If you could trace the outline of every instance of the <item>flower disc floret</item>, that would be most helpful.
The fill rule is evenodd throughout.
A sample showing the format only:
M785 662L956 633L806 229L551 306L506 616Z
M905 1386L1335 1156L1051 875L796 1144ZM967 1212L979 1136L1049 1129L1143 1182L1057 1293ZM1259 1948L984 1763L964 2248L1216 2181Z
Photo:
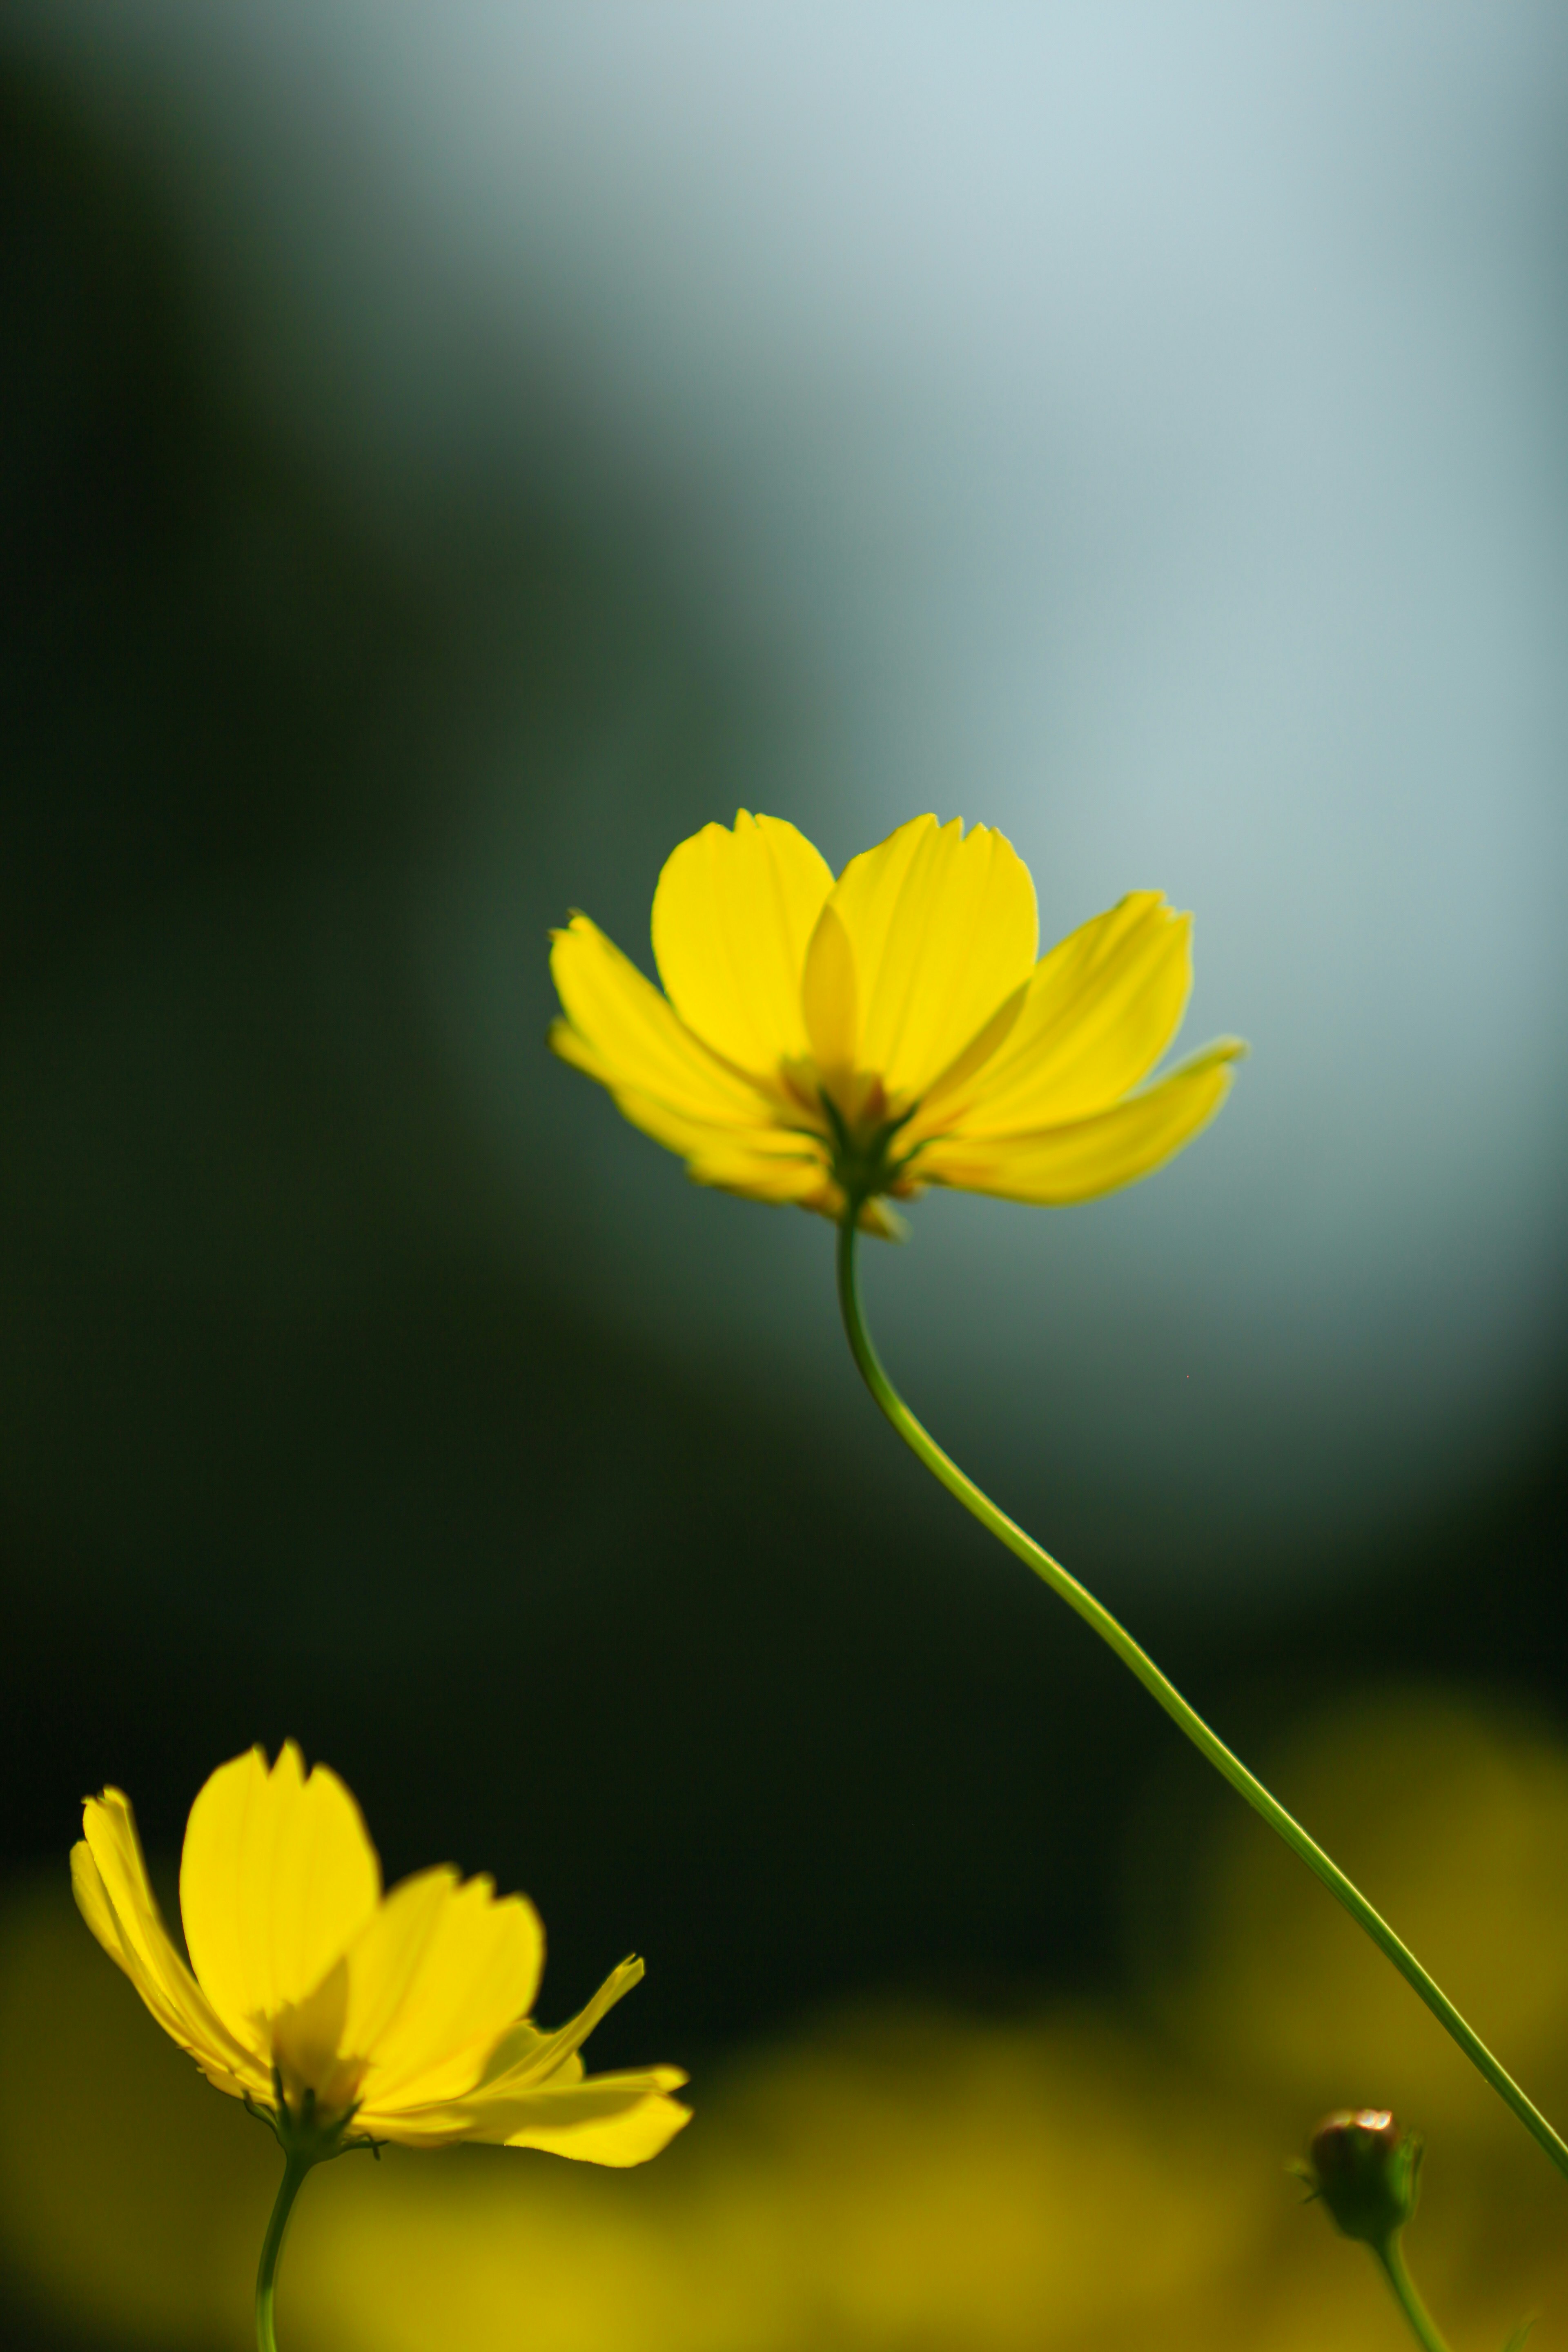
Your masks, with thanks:
M711 824L675 849L659 877L651 919L661 994L583 913L555 934L551 965L564 1012L551 1032L553 1050L606 1087L628 1119L682 1157L696 1181L840 1218L850 1202L869 1230L893 1230L880 1202L941 1184L1049 1205L1088 1199L1148 1174L1192 1138L1223 1103L1240 1041L1220 1038L1180 1068L1145 1084L1178 1027L1191 987L1190 921L1153 891L1134 892L1039 958L1036 892L1027 869L1001 833L921 816L849 863L837 880L815 847L787 822L740 812L732 829Z
M353 1798L337 1776L320 1763L308 1773L292 1741L271 1767L259 1748L219 1768L200 1790L186 1824L179 1895L190 1965L174 1948L152 1892L129 1800L112 1787L84 1803L83 1838L71 1852L73 1890L87 1923L160 2022L216 2087L267 2113L287 2146L310 2140L319 2152L365 2140L427 2147L470 2139L532 2147L617 2167L656 2155L689 2116L670 2095L686 2078L670 2066L585 2078L579 2049L595 2024L644 1974L640 1959L624 1961L574 2020L549 2033L530 2017L543 1966L544 1933L531 1903L445 1866L419 1873L384 1895L379 1861Z

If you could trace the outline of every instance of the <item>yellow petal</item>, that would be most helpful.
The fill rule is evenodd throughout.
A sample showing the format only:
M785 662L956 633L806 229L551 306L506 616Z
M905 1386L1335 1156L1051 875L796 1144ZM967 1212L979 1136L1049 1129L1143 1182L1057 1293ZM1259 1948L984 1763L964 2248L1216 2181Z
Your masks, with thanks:
M859 1048L859 993L855 957L848 932L835 906L824 907L808 946L802 983L802 1008L811 1055L825 1082L837 1087L856 1069Z
M659 2152L689 2118L689 2111L668 2095L687 2080L679 2068L661 2067L588 2078L514 2094L481 2090L463 2098L384 2113L368 2097L356 2120L370 2133L410 2146L434 2147L465 2140L532 2147L612 2166L638 2165Z
M384 2113L454 2098L477 2083L495 2045L533 2001L543 1961L543 1933L536 1913L521 1895L496 1900L491 1881L481 1876L459 1885L454 1872L423 1874L407 1903L410 1912L431 1906L415 1936L403 1917L388 1925L388 1915L400 1910L401 1887L349 1956L350 1979L364 1979L363 2015L378 2021L372 2044L352 2052L368 2062L362 2082L364 2107ZM388 1997L400 1978L401 1997ZM350 1993L357 2012L362 1995Z
M764 1108L762 1099L746 1078L721 1061L682 1023L669 1003L587 917L577 913L566 929L554 934L551 971L568 1018L551 1033L552 1049L615 1091L630 1087L683 1116L710 1123L755 1122Z
M166 2032L195 2059L216 2084L237 2096L244 2088L261 2093L268 2084L268 2067L258 2050L237 2041L219 2020L172 1943L148 1882L132 1808L121 1791L108 1789L84 1805L84 1838L70 1853L73 1890L82 1916L103 1948L130 1979L148 2009Z
M628 1120L667 1148L686 1158L692 1179L771 1202L803 1198L823 1181L826 1166L826 1149L820 1139L779 1123L715 1124L690 1118L634 1087L616 1086L611 1090L618 1108Z
M1174 913L1158 892L1138 892L1073 932L1039 962L1029 982L1016 1020L995 1052L977 1069L944 1075L922 1104L913 1131L956 1129L967 1137L997 1137L1078 1120L1111 1106L1144 1077L1165 1050L1180 1024L1191 988L1190 917Z
M270 2020L269 2036L273 2063L282 2076L286 2096L297 2107L300 2095L313 2092L323 2112L340 2111L353 2103L357 2095L360 2069L355 2062L343 2063L342 2054L347 2047L344 2028L348 2000L348 1970L346 1959L340 1958L312 1992L301 2002L286 2008Z
M1029 871L1002 835L980 825L964 836L959 820L940 828L932 816L913 820L847 866L828 901L848 934L859 991L858 1068L880 1076L890 1097L918 1096L950 1066L1029 976L1037 950L1037 909Z
M482 2086L488 2095L515 2092L542 2084L574 2061L579 2048L605 2014L641 1980L646 1972L642 1959L634 1957L620 1964L573 2021L552 2033L542 2033L527 2020L513 2028L496 2047L486 2068Z
M806 1155L778 1156L729 1150L716 1145L714 1149L694 1151L688 1162L688 1172L694 1182L770 1204L815 1206L833 1190L821 1158Z
M182 1857L180 1893L187 1946L198 1979L231 2031L244 2032L247 2021L271 2016L311 1994L376 1909L380 1893L380 1865L353 1797L333 1773L319 1764L307 1778L298 1747L289 1741L270 1771L259 1747L217 1769L199 1792L189 1817Z
M376 2054L411 1998L417 2001L416 1985L438 1917L459 1882L459 1874L449 1866L437 1866L403 1880L386 1897L354 1942L348 1958L348 1990L341 2045L347 2053L364 2058Z
M1097 1116L1033 1133L994 1139L960 1135L942 1138L923 1149L915 1166L928 1181L1037 1204L1059 1205L1100 1196L1151 1172L1175 1153L1214 1116L1230 1088L1230 1063L1246 1050L1237 1040L1222 1040L1154 1087Z
M652 909L652 947L666 992L683 1022L724 1057L745 1069L770 1074L784 1057L797 1058L806 1050L801 1006L801 978L808 940L834 879L816 848L789 823L740 811L732 831L712 823L675 849L660 875Z
M988 1066L1016 1026L1029 994L1031 982L1026 981L1008 996L958 1055L922 1093L918 1108L901 1133L905 1146L924 1135L945 1132L973 1099L982 1094Z
M507 2136L505 2146L528 2147L621 2169L639 2165L658 2156L690 2119L691 2110L666 2094L686 2079L676 2069L661 2069L645 2077L625 2077L626 2104L613 2107L595 2102L594 2111L552 2116L542 2103L537 2116L525 2118ZM605 2101L615 2076L592 2077L578 2092L557 2095L560 2106L580 2098L585 2110L595 2091ZM637 2097L631 2095L631 2085L640 2079L659 2085Z
M130 1974L129 1953L100 1874L85 1838L71 1848L70 1865L73 1895L81 1916L104 1951L124 1970ZM105 1796L121 1797L121 1791L105 1791Z

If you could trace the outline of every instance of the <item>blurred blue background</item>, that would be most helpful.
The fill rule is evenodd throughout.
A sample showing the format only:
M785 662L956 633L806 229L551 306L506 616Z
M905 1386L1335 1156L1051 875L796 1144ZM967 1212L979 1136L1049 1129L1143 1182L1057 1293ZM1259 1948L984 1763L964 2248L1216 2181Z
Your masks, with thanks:
M1234 1029L1255 1047L1223 1119L1170 1171L1120 1198L1057 1214L937 1195L868 1271L873 1322L910 1400L1001 1499L1130 1616L1243 1744L1297 1706L1399 1669L1483 1682L1553 1714L1563 1694L1564 976L1568 25L1548 5L1073 6L71 5L15 7L3 39L8 757L0 1010L0 1517L13 1640L4 1668L13 1859L58 1854L85 1787L122 1781L165 1852L216 1757L291 1730L348 1773L396 1870L442 1852L531 1886L552 1924L562 2006L630 1943L656 1958L636 2041L700 2055L867 1984L982 1990L1114 1977L1122 1829L1152 1780L1189 1771L1152 1708L900 1459L847 1365L820 1223L702 1193L544 1049L546 928L582 904L645 965L651 887L674 842L741 804L794 819L837 864L921 809L1001 824L1035 871L1047 940L1138 886L1194 908L1198 980L1186 1040Z

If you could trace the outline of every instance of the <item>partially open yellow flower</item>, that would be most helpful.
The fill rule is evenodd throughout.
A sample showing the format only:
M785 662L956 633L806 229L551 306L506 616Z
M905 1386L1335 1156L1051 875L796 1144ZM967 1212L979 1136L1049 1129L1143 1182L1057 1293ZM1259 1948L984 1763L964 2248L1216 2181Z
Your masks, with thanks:
M999 832L921 816L849 863L837 881L818 852L789 823L740 812L732 831L712 823L677 848L661 872L651 925L662 996L584 914L554 936L552 969L566 1015L552 1030L553 1050L606 1087L629 1120L683 1157L697 1181L840 1217L851 1198L872 1230L889 1230L878 1196L909 1197L931 1182L1054 1205L1100 1195L1153 1170L1186 1143L1223 1103L1240 1042L1223 1038L1153 1085L1142 1083L1177 1030L1191 986L1190 923L1154 892L1132 893L1037 960L1037 907L1029 871Z
M198 1794L187 1822L179 1895L191 1966L176 1951L151 1892L130 1802L113 1788L84 1804L84 1838L71 1852L73 1886L85 1920L158 2021L218 2088L267 2109L280 2126L322 2130L348 2118L355 2138L426 2147L469 2139L535 2147L613 2166L637 2165L658 2153L689 2117L670 2094L686 2077L670 2066L585 2079L578 2049L596 2021L644 1973L640 1959L624 1962L572 2022L550 2034L528 2021L542 1968L544 1936L534 1908L521 1895L497 1899L490 1881L439 1866L410 1877L384 1897L379 1861L353 1798L333 1772L318 1764L308 1775L291 1741L270 1770L260 1748L218 1768Z

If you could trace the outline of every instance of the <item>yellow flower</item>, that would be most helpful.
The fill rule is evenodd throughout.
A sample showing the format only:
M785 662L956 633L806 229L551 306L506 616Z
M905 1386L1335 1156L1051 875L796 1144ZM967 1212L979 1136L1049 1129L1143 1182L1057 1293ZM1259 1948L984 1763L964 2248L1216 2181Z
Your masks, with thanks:
M1153 1084L1142 1085L1178 1027L1191 986L1190 923L1154 892L1133 892L1038 960L1037 898L1028 870L999 832L918 817L834 876L817 851L788 823L740 812L732 831L712 823L676 849L659 877L651 919L662 995L584 914L555 934L551 967L565 1013L550 1033L554 1051L605 1086L631 1122L684 1157L694 1180L768 1202L793 1202L837 1219L852 1197L871 1230L892 1230L877 1196L908 1197L933 1182L1048 1205L1090 1199L1152 1171L1188 1141L1223 1103L1240 1042L1223 1038Z
M578 2049L600 2017L644 1974L640 1959L625 1961L571 2023L550 2034L528 2021L543 1960L543 1928L522 1896L496 1899L491 1883L440 1866L408 1878L384 1897L379 1861L354 1800L339 1778L319 1764L306 1776L299 1748L288 1742L271 1770L259 1747L217 1769L200 1791L189 1815L180 1872L180 1904L191 1967L177 1953L151 1892L130 1802L113 1788L84 1804L84 1838L71 1852L73 1887L85 1920L161 2024L217 2088L267 2109L285 2137L298 2127L421 2147L473 2139L542 2149L620 2167L654 2157L689 2117L669 2095L686 2077L668 2066L585 2079Z

